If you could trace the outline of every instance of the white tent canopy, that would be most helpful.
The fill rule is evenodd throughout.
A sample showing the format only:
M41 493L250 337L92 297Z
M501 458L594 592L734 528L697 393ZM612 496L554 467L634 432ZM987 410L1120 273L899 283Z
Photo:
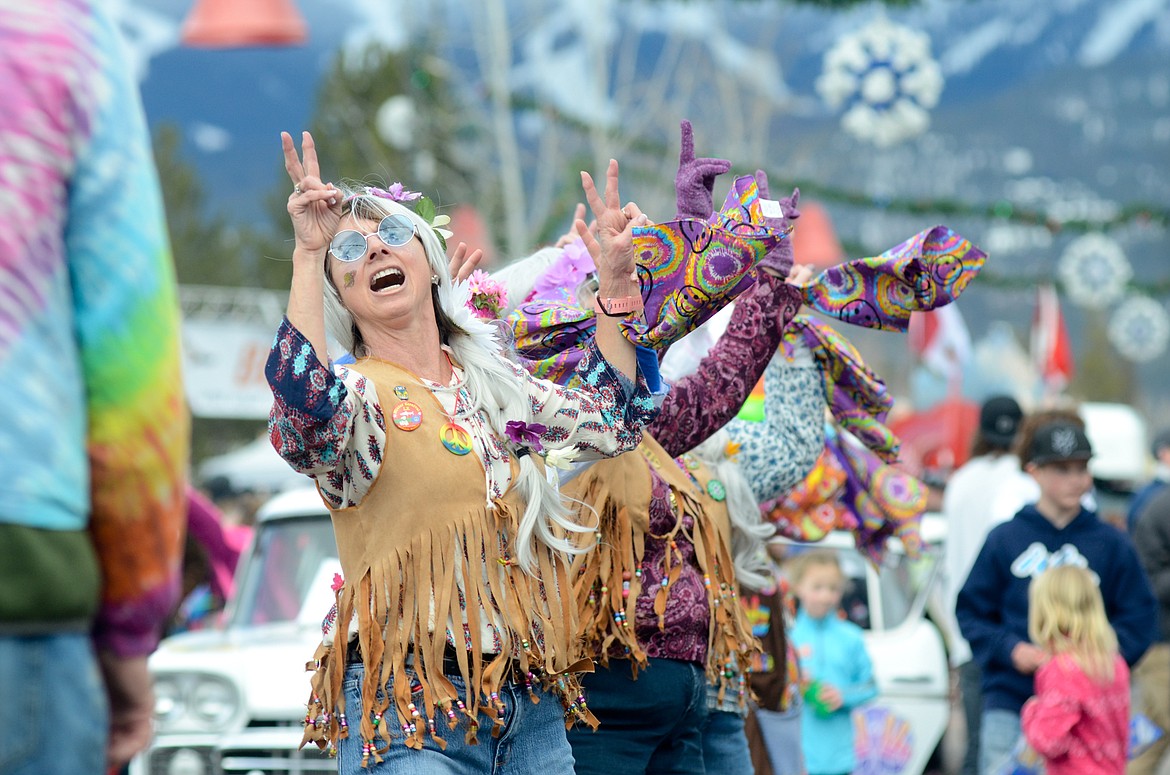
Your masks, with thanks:
M303 487L311 482L306 476L293 470L277 453L267 437L261 437L225 455L209 458L199 465L197 472L200 482L206 486L218 480L220 484L236 493L249 492L275 493L298 487Z

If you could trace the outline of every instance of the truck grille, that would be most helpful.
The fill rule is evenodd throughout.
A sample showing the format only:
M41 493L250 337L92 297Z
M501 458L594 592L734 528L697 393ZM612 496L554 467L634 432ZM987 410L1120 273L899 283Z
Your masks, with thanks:
M300 751L285 749L236 749L223 751L221 755L221 772L225 775L278 775L306 773L337 773L337 761L315 748Z

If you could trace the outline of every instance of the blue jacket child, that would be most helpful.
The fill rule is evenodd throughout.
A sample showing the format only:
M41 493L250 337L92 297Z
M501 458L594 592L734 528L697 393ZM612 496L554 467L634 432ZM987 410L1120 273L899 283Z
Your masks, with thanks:
M854 727L851 715L852 710L877 696L871 661L866 651L861 628L838 617L838 608L844 579L834 558L831 564L837 575L838 589L817 601L807 596L821 594L816 589L817 579L826 577L820 571L825 564L811 557L817 567L799 573L794 587L802 604L790 636L799 656L803 677L812 682L813 692L827 685L840 693L841 706L828 713L813 696L802 705L802 746L810 775L850 773L855 767Z

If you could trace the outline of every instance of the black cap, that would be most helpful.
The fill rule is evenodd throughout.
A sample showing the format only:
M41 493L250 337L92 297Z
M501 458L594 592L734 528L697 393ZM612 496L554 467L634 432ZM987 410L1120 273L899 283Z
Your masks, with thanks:
M1015 399L1006 395L999 395L986 400L981 407L979 427L980 433L989 444L1005 448L1010 447L1023 417L1021 407Z
M1170 428L1162 430L1154 436L1152 444L1152 450L1154 457L1158 457L1160 451L1170 447Z
M1089 460L1093 454L1091 445L1083 430L1075 424L1064 422L1056 422L1039 427L1034 434L1029 452L1030 462L1039 465L1055 462L1073 460Z

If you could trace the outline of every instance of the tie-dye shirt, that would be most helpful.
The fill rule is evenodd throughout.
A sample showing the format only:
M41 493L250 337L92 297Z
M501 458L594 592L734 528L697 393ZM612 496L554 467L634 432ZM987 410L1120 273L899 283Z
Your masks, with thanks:
M35 627L38 622L89 621L99 595L91 554L72 569L53 546L85 547L85 531L89 529L101 572L102 604L95 627L99 644L126 656L150 652L177 593L189 433L179 374L178 304L159 188L140 99L117 28L97 4L76 0L0 1L0 293L0 546L0 589L38 589L42 595L0 595L0 621ZM60 609L66 585L72 601ZM32 545L32 550L19 554L10 547Z

